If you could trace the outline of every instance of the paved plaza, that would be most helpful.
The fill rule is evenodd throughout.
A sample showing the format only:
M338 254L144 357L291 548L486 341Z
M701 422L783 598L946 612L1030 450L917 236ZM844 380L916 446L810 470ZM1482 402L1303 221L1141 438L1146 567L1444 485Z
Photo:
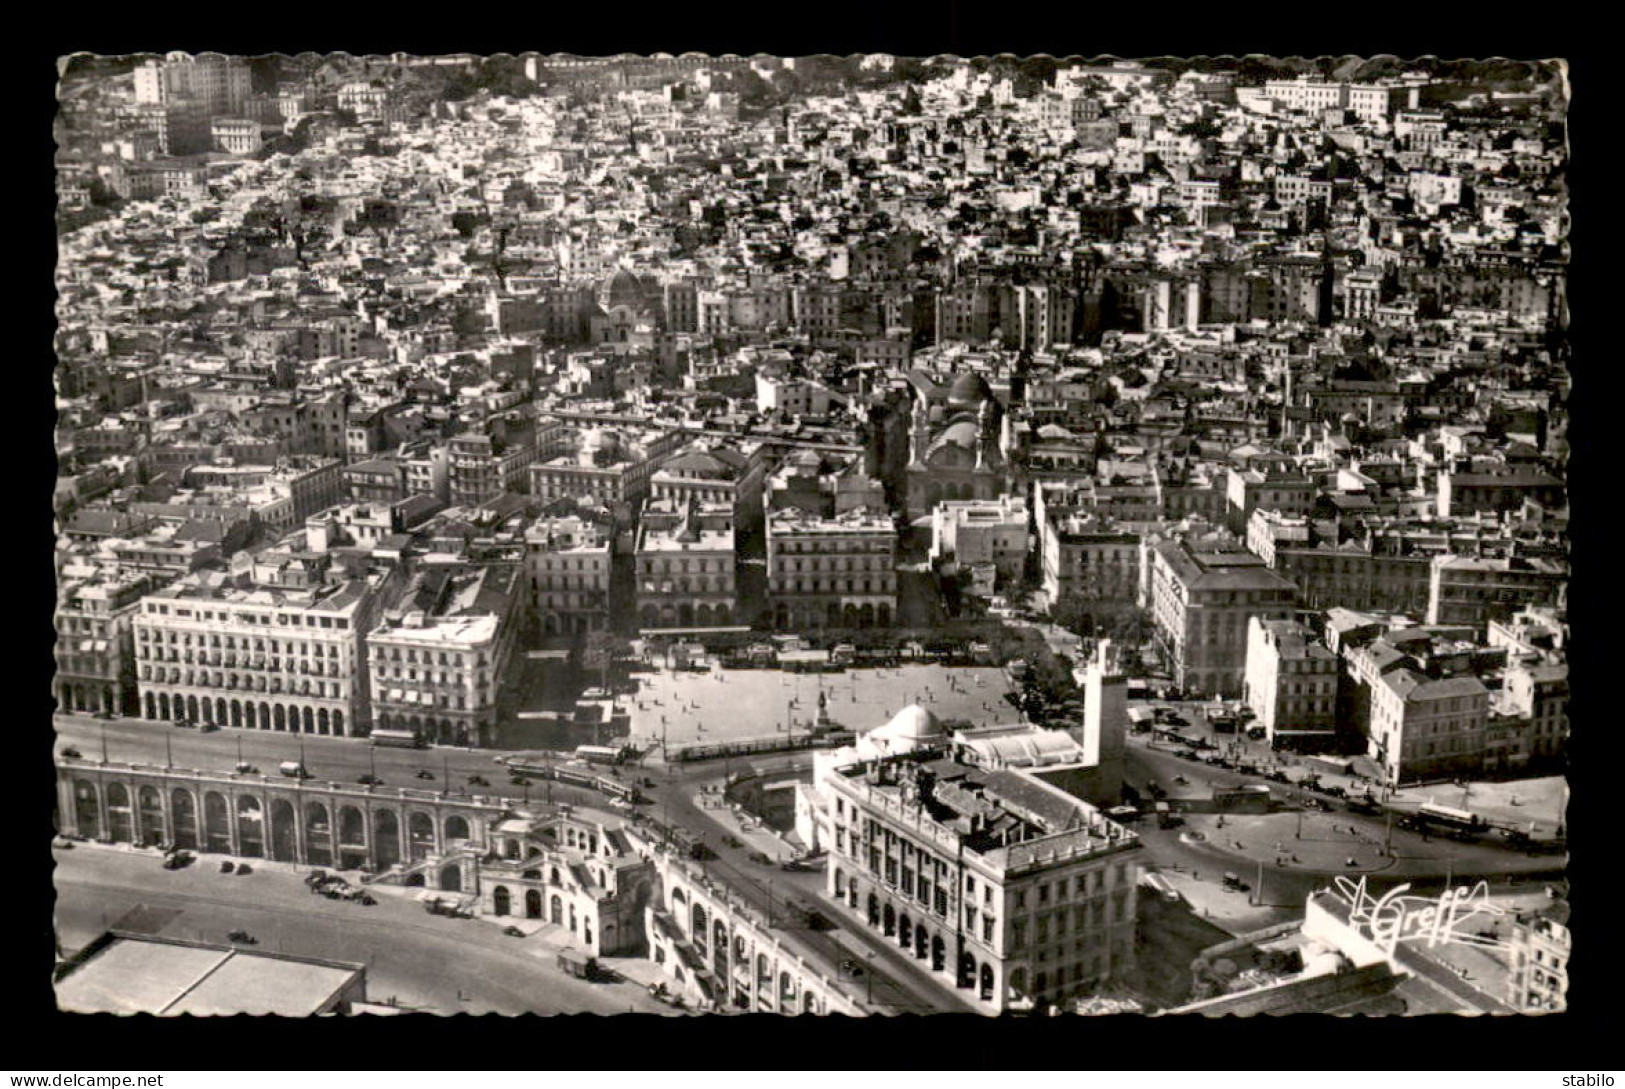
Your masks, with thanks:
M960 720L979 725L1019 722L1018 712L1005 696L1013 687L1000 669L989 667L944 667L935 663L818 674L781 672L776 670L727 670L714 666L709 673L670 671L636 674L640 690L629 702L632 744L666 741L670 746L769 737L793 727L798 734L809 730L816 721L820 694L825 698L829 719L837 726L863 732L884 724L907 705L917 702L945 721Z

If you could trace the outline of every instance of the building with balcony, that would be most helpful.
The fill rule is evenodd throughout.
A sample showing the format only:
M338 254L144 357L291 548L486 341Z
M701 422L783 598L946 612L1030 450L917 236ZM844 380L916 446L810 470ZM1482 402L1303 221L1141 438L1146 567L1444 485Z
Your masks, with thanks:
M831 517L820 517L793 508L774 511L767 520L768 591L775 628L794 632L811 628L866 628L891 626L897 608L897 531L889 515L860 509Z
M366 636L367 657L374 696L373 724L379 728L410 730L432 743L487 747L495 741L497 698L503 676L516 641L522 597L522 569L513 565L492 565L468 571L439 566L426 568L413 575L401 596Z
M1249 618L1243 696L1256 716L1255 725L1264 728L1267 742L1274 748L1293 747L1322 751L1336 734L1338 689L1340 672L1338 658L1330 649L1315 640L1312 633L1296 620L1265 620L1256 616Z
M1187 692L1234 697L1241 693L1246 668L1247 628L1250 618L1283 619L1290 616L1296 598L1293 584L1267 568L1259 557L1243 551L1199 551L1182 541L1165 541L1148 548L1149 599L1158 645L1166 658L1176 686Z
M553 635L597 631L607 628L611 617L612 541L610 528L577 516L541 518L526 531L526 566L543 635Z
M731 504L701 504L692 500L681 508L670 502L651 501L643 512L634 555L638 625L645 629L729 626L735 622L737 606L735 536Z
M860 739L860 748L817 758L815 787L826 800L830 835L827 894L859 925L867 926L991 1013L1083 995L1130 968L1133 956L1139 841L1134 833L1107 820L1100 811L1025 769L979 767L949 758L941 729L927 710L910 706L888 725Z
M330 556L302 554L290 560L286 555L240 565L236 574L198 573L145 596L135 620L135 650L142 717L156 721L187 720L226 727L337 736L365 736L371 724L371 710L363 647L386 577L346 578L333 569Z
M75 564L65 566L59 580L55 624L56 632L54 694L60 711L126 714L136 703L136 680L134 618L140 610L140 598L160 581L152 576L132 571Z

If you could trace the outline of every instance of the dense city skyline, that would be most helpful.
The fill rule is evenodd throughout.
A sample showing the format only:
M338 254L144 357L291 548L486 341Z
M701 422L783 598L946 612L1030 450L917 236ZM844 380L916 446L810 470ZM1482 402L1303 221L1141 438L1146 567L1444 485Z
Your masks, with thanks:
M1543 1012L1563 1009L1567 984L1568 430L1566 69L1562 61L1221 58L266 55L172 54L68 59L58 92L57 571L58 1000L65 1008L197 1012L1074 1013Z

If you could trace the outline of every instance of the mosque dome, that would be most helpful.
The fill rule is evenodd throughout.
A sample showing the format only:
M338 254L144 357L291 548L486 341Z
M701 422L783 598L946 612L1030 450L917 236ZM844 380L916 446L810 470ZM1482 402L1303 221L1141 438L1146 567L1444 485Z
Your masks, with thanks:
M871 731L871 735L893 741L906 741L925 742L942 738L945 734L933 713L916 704L904 708L885 725Z
M972 372L966 372L957 377L949 389L948 403L953 406L977 406L986 401L993 399L993 392L984 378L979 374Z

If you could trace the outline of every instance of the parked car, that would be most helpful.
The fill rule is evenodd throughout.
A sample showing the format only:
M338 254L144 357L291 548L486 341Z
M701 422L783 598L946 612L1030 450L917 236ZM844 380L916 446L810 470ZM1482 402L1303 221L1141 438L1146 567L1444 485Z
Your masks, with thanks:
M356 902L364 906L375 906L377 901L370 893L362 892L354 898Z
M1232 891L1245 892L1249 890L1249 885L1240 879L1238 875L1232 872L1228 872L1223 875L1222 883L1224 888Z
M219 872L223 874L229 874L235 871L235 864L230 860L220 862Z
M509 783L515 786L525 786L529 781L523 776L516 774L510 776Z
M255 766L245 762L240 762L236 764L234 769L237 774L259 774L259 769Z
M434 774L425 769L420 769L416 774L416 778L422 780L434 780L435 778Z
M101 711L94 714L93 718L106 721L115 721L118 717L114 712Z
M65 758L81 758L82 754L74 747L69 746L62 749L60 755Z
M209 733L218 731L220 727L216 724L211 722L204 722L199 727L201 733Z
M468 777L468 784L472 786L490 786L489 781L481 775L475 774Z
M194 724L190 721L184 718L174 719L173 725L178 728L192 728Z
M229 932L227 936L229 941L239 944L246 944L250 945L257 944L257 939L246 931L239 929Z
M236 871L237 875L247 875L253 872L252 868L247 863L237 864Z
M521 929L513 925L505 926L502 932L505 936L523 938L527 935Z
M384 785L384 780L375 774L368 773L362 775L357 778L357 782L362 785L373 786L380 786Z
M1187 777L1181 774L1173 777L1172 782L1176 785L1188 785L1189 781Z

